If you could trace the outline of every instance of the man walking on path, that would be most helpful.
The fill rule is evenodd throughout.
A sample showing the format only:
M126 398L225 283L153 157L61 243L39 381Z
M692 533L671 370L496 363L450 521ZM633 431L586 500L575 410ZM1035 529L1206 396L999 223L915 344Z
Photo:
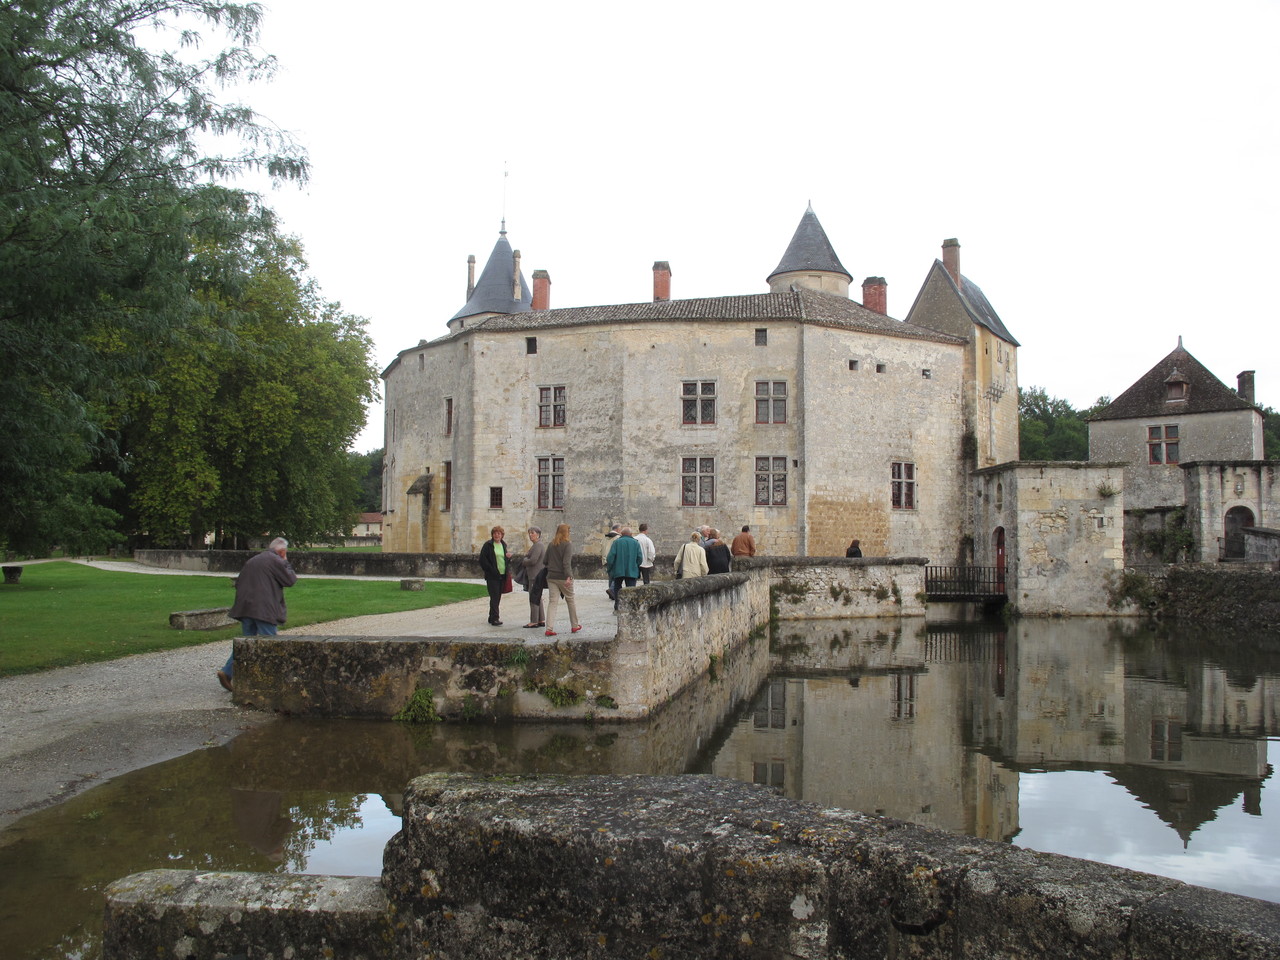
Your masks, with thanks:
M640 572L644 585L650 585L656 554L656 548L651 538L647 535L648 523L640 523L639 532L635 538L641 549Z
M731 546L731 553L733 557L744 556L756 556L756 546L748 525L744 525L741 529L741 531L733 540Z
M618 596L622 586L634 587L639 576L639 567L641 555L641 548L629 527L622 527L620 536L614 539L606 557L606 564L614 605L614 611L618 610Z
M251 558L245 565L236 581L236 598L228 617L241 621L243 636L276 635L278 626L288 620L283 589L294 585L298 578L287 559L288 540L278 537L271 541L267 549ZM232 691L234 674L234 649L223 668L217 672L218 681L228 691Z

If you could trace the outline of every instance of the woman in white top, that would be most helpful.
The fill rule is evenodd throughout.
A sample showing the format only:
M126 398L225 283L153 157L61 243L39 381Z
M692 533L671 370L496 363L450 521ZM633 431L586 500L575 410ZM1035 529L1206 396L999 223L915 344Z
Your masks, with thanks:
M689 542L682 545L676 556L675 563L675 575L677 579L707 575L708 571L706 553L701 543L701 535L694 531Z

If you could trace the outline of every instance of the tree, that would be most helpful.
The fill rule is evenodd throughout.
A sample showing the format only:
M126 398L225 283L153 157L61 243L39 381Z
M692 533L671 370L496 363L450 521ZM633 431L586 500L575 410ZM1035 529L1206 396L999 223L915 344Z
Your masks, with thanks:
M1027 460L1063 461L1065 460L1088 460L1088 429L1083 417L1088 414L1075 411L1067 401L1050 397L1042 387L1019 389L1020 439L1020 459ZM1089 411L1089 414L1106 405L1106 398L1100 398Z
M315 283L304 279L305 266L298 243L269 231L257 242L244 286L211 280L200 293L212 306L200 323L166 346L152 374L158 389L140 394L123 430L135 473L131 481L138 524L158 543L197 545L211 531L219 542L240 545L253 536L281 533L298 542L314 542L349 530L358 510L359 481L350 468L348 447L365 423L365 404L376 397L377 374L363 320L343 313L339 305L324 302Z
M1264 458L1269 460L1280 459L1280 412L1265 405L1262 409L1264 417L1263 429L1264 451Z
M380 512L382 508L382 480L384 456L384 448L380 448L363 454L354 452L349 453L352 472L357 477L360 488L360 494L357 506L360 512Z
M210 84L256 79L271 73L273 61L252 54L261 8L212 0L25 0L0 7L0 364L0 544L24 550L56 535L73 500L91 541L103 535L112 518L91 508L109 481L85 479L113 455L102 418L131 390L145 389L150 356L116 349L119 343L164 343L202 311L190 283L192 226L198 224L204 234L233 231L244 213L233 192L200 188L242 170L264 169L277 179L303 179L308 171L301 151L242 105L219 103ZM198 58L199 35L175 26L178 21L222 30L231 46L207 59ZM142 46L136 36L144 28L167 29L187 57ZM235 153L206 149L213 142L234 144Z

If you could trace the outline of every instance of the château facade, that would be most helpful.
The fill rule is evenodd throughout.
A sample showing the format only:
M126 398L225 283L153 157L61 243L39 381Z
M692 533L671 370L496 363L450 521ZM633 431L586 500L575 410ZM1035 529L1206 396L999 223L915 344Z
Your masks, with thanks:
M865 555L924 556L939 564L971 560L971 471L1018 458L1017 344L978 287L959 272L959 244L948 240L903 321L885 314L885 281L872 276L863 283L861 304L848 296L852 277L839 260L814 212L808 209L767 282L768 293L671 300L671 267L655 262L653 302L552 309L547 271L534 271L531 291L504 228L478 280L469 277L466 303L450 321L448 334L402 351L385 371L384 551L474 552L497 524L522 548L524 528L570 523L576 552L597 550L611 522L647 523L660 553L671 553L704 523L730 534L748 523L765 554L841 557L851 538L859 538Z

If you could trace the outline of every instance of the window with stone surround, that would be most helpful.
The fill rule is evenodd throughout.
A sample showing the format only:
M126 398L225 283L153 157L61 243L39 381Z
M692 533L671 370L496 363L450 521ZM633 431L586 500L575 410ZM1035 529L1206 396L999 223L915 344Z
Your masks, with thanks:
M1180 463L1179 440L1179 427L1176 425L1148 426L1148 434L1149 464L1176 464Z
M755 346L768 346L768 332L767 328L755 328Z
M537 457L537 509L551 509L560 510L564 509L565 489L564 458L555 456Z
M785 506L787 502L787 458L783 456L756 456L755 461L755 504L763 506Z
M1182 762L1182 739L1183 728L1181 722L1175 719L1152 719L1151 724L1150 751L1150 759L1159 762Z
M681 506L715 506L715 461L713 457L681 457Z
M491 509L501 509L503 505L503 488L500 486L491 486L489 489L489 505Z
M454 403L453 398L449 397L445 399L445 427L444 434L449 437L452 433L454 410Z
M699 425L716 424L716 381L683 381L681 390L682 404L682 423L686 425Z
M444 478L443 482L442 511L451 511L452 489L452 461L446 461L443 465L443 472Z
M756 424L787 423L787 381L755 381Z
M891 505L893 509L916 509L916 489L915 466L912 462L896 462L891 462Z
M564 427L566 423L566 386L561 385L539 387L539 400L538 404L539 414L538 424L539 428Z

